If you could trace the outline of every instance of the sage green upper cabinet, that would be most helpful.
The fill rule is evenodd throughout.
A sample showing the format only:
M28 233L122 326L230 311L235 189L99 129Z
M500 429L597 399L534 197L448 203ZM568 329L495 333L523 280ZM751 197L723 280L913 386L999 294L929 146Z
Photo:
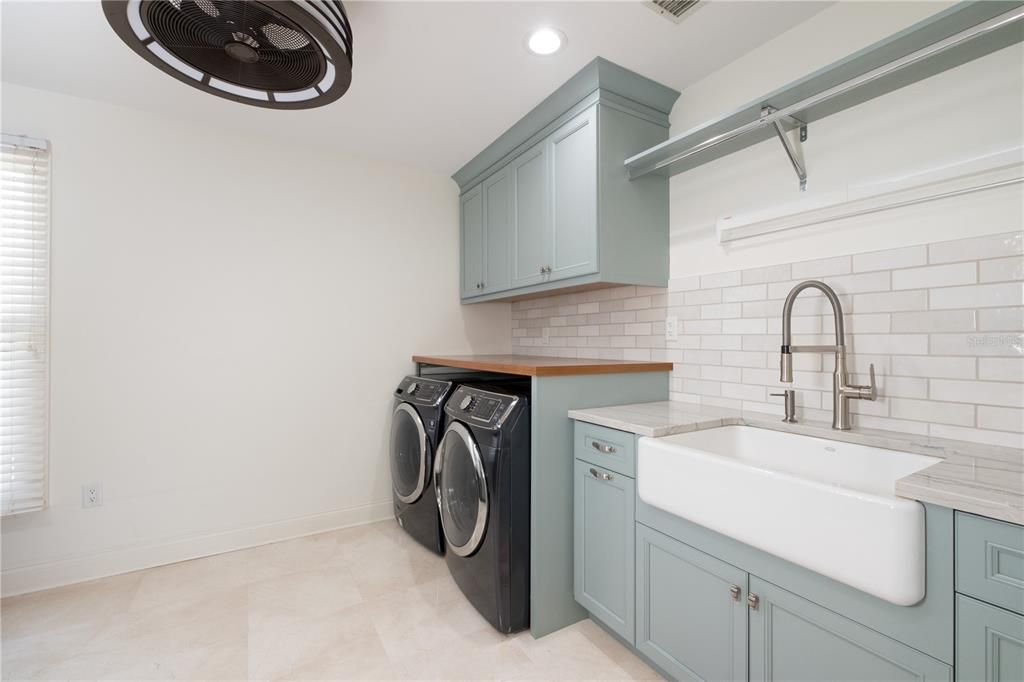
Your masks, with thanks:
M597 109L593 107L558 129L550 138L551 202L550 254L548 261L549 280L561 280L598 271L597 180Z
M548 182L548 158L546 145L541 144L523 154L511 164L511 173L513 180L512 257L512 269L511 286L518 287L543 282L545 273L545 265L547 261L547 238L549 230L546 189Z
M653 174L630 182L623 163L626 158L668 139L668 113L680 93L598 57L554 92L453 176L462 194L462 299L470 302L508 299L555 291L629 284L655 286L668 284L668 178ZM487 187L494 176L504 177L498 184L509 196L508 213L492 207ZM482 186L484 191L479 206L472 196ZM493 276L492 271L505 272L509 277ZM479 251L482 266L474 259Z
M481 294L484 280L484 220L483 193L481 187L477 186L462 196L460 204L461 238L461 296L466 297Z
M512 182L508 171L495 174L483 182L484 210L485 219L484 230L484 251L483 294L506 290L510 285L510 263L509 256L512 207Z

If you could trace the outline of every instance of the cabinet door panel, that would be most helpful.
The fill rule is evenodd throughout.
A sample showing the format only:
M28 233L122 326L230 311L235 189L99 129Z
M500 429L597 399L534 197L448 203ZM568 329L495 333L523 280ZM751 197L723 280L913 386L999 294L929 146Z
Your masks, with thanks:
M758 597L758 606L750 611L750 681L820 682L824 680L857 682L932 681L947 682L952 679L952 668L944 663L772 584L751 576L749 593Z
M597 119L596 106L557 129L550 139L552 234L551 279L567 278L597 272L597 242L598 238L597 211Z
M747 573L638 523L637 527L637 608L636 647L676 678L687 680L745 680L747 675L747 610L745 605ZM731 590L738 587L735 598Z
M576 459L574 484L574 595L576 600L593 615L630 643L634 642L634 534L635 480Z
M542 270L547 264L549 247L550 223L547 209L548 175L546 145L540 144L512 163L513 198L512 253L513 261L512 286L521 286L538 283L545 279Z
M958 682L1019 682L1024 679L1024 617L963 595L957 595L956 674Z
M484 281L483 293L490 293L507 289L510 285L510 246L511 200L512 191L508 168L483 182L485 214Z
M461 197L461 241L462 245L461 282L460 288L462 297L475 296L482 293L478 285L484 281L484 217L483 194L479 184Z

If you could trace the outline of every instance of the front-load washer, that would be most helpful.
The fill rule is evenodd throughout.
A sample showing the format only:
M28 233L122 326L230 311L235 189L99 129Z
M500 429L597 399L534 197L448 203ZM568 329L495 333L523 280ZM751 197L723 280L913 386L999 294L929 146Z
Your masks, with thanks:
M435 553L444 554L445 550L436 500L432 484L434 457L444 424L443 406L453 387L452 382L412 376L406 376L395 391L390 440L390 463L395 517L400 526L419 542Z
M435 462L434 482L447 550L446 561L454 580L471 603L498 630L507 634L529 626L530 518L530 417L528 388L515 391L515 384L463 385L455 389L445 407L447 423Z

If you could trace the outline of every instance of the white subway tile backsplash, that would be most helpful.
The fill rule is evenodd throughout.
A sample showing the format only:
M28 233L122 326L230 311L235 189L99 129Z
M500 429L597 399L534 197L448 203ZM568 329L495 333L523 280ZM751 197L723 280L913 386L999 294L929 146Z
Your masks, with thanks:
M831 420L832 354L804 353L793 355L794 384L779 383L778 363L783 300L796 283L814 276L835 287L844 306L850 380L864 385L870 363L875 364L880 400L850 404L859 427L886 429L1004 445L1021 442L1024 416L1024 259L1020 234L1008 234L714 274L673 278L667 289L626 286L514 302L511 307L511 345L533 354L673 362L670 386L673 399L782 414L781 401L767 395L789 387L796 389L799 418ZM807 290L796 301L792 326L795 344L832 344L832 310L818 291ZM679 337L667 342L665 338L665 316L677 317Z
M977 381L948 380L932 379L930 383L930 399L988 405L1014 407L1024 407L1024 392L1019 384Z
M738 319L717 321L722 325L718 331L724 334L765 334L767 330L767 320L762 318L756 318L752 319Z
M753 284L742 286L725 288L721 290L721 300L724 302L736 302L762 300L767 298L766 291L767 289L765 284Z
M892 290L918 289L973 284L977 282L978 268L976 262L966 262L943 265L938 265L894 271L892 275Z
M1021 356L1024 352L1024 335L1011 333L989 333L969 334L930 334L930 353L936 355L956 355L980 357L985 356Z
M1018 256L1013 257L981 261L980 264L980 282L994 282L1020 280L1024 278L1024 257Z
M864 272L878 270L890 270L901 268L918 266L927 264L927 246L913 246L909 247L854 255L852 262L854 272Z
M798 280L846 274L850 273L852 268L850 255L839 257L793 263L791 268L792 278Z
M893 332L949 332L974 331L977 326L976 320L977 314L975 310L943 310L941 311L917 312L905 312L893 313L891 317L891 328Z
M1024 253L1024 232L1009 233L938 243L929 245L929 263L937 263L964 261L970 261L1019 255Z
M978 378L983 380L1000 381L1006 381L1024 383L1024 356L1014 358L978 358Z
M727 303L719 304L705 305L701 306L701 319L714 319L737 318L742 316L742 307L740 303Z
M737 286L741 284L741 275L739 271L727 272L700 276L700 289L706 289L719 288L733 286Z
M925 310L928 306L928 291L902 291L900 292L858 294L854 296L854 309L856 313L886 312Z
M892 418L906 419L966 426L975 426L975 405L957 403L946 403L933 400L915 400L898 398L888 400Z
M981 428L1009 431L1020 433L1024 431L1024 410L1011 408L984 406L978 406L977 426Z
M894 356L891 361L891 371L893 375L902 376L933 378L976 379L976 359L972 357L943 357L932 355L928 356Z
M1024 331L1024 307L1016 307L1012 308L1002 308L979 310L979 316L978 327L979 331L1002 331L1019 332Z
M1018 282L987 284L934 289L930 293L930 308L935 309L966 308L986 308L1024 305L1024 283Z

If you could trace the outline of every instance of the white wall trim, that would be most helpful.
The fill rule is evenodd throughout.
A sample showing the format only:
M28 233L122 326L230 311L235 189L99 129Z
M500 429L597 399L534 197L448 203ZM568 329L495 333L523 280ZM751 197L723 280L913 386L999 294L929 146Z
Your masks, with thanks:
M362 525L391 518L393 514L393 502L386 501L267 524L144 546L128 548L34 565L3 570L0 574L0 593L5 597L51 588L222 553L347 527Z

